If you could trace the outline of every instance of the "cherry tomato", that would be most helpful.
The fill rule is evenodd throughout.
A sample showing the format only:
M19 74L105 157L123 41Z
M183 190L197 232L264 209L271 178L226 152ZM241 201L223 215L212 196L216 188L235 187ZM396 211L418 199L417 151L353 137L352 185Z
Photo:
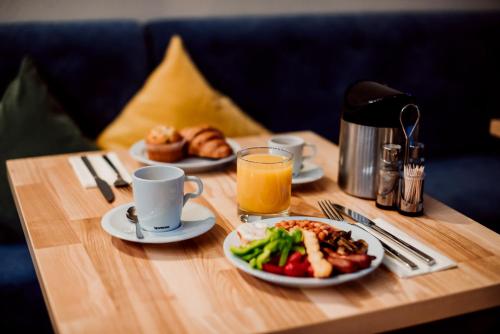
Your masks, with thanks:
M296 263L290 262L285 265L284 270L284 274L288 276L298 277L302 277L306 274L308 266L308 263L303 262L301 263Z
M262 263L262 268L264 271L280 275L283 275L284 273L284 267L281 267L277 265L269 263L264 263L263 265Z
M289 263L301 263L303 259L303 255L299 252L295 252L291 255L290 255L287 261L287 265Z
M310 277L314 277L314 271L312 266L309 262L309 261L306 260L305 262L306 262L308 266L307 269L307 276Z

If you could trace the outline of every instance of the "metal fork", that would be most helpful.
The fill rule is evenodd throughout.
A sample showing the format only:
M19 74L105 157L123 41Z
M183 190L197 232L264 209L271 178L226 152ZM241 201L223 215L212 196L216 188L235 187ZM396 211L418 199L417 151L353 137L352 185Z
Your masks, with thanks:
M104 154L102 156L103 158L113 170L115 173L117 178L116 179L114 183L114 186L117 188L128 187L131 185L129 183L125 181L117 168L113 163L107 156L108 155Z
M412 270L418 269L418 265L390 246L381 240L377 238L382 244L387 255L392 257L404 265L408 267ZM337 221L344 221L343 215L332 205L327 201L318 201L318 205L327 218Z

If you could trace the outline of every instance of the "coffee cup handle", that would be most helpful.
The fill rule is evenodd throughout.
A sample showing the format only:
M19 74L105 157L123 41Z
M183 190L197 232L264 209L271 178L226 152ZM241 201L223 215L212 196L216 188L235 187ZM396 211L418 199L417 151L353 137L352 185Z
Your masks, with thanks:
M188 193L184 194L183 201L183 206L186 204L189 199L194 198L195 198L201 195L203 191L203 184L200 178L195 176L185 176L185 178L184 182L195 182L197 185L198 190L196 192L192 193Z
M304 148L306 147L310 147L312 151L311 155L303 156L303 160L307 160L311 159L315 157L317 153L317 150L316 145L307 143L304 144Z

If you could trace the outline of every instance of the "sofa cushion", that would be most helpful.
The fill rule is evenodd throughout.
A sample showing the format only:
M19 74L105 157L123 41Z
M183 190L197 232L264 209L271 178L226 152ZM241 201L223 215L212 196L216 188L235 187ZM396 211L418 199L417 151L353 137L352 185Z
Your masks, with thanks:
M282 17L255 17L214 19L160 20L146 24L146 38L152 52L153 63L158 64L162 60L164 48L173 34L181 34L195 62L215 88L225 92L244 110L273 131L311 129L334 141L338 142L340 110L345 89L356 79L371 79L415 95L423 114L421 131L422 139L431 155L472 152L479 146L492 146L488 132L490 119L495 111L499 115L496 99L500 74L500 12L484 13L419 13L392 13L317 15ZM462 139L457 146L457 135Z
M22 232L17 217L17 213L9 187L6 172L6 160L11 159L41 155L91 150L96 148L94 144L83 137L78 128L73 122L62 110L59 104L51 96L46 85L39 76L37 71L31 59L26 58L22 63L18 76L8 87L0 103L0 201L2 205L0 212L0 241L4 242L22 238Z
M141 85L147 75L148 69L142 28L137 22L127 21L105 21L101 22L55 23L18 23L0 24L0 95L15 76L23 57L27 54L31 55L39 67L40 71L49 84L55 96L80 127L85 135L94 138L121 110L125 104Z
M425 192L482 224L500 233L500 211L498 208L500 197L500 188L497 181L500 180L500 154L476 154L474 155L464 155L452 158L442 159L436 159L428 161L426 169L426 178L424 188Z
M266 132L264 128L250 118L242 111L228 98L215 91L209 84L193 63L178 36L173 36L169 45L163 61L148 78L142 89L135 95L115 121L110 124L98 138L98 143L102 148L111 149L128 148L137 141L143 139L150 129L159 124L171 126L178 129L203 124L208 124L219 129L228 137L262 134Z

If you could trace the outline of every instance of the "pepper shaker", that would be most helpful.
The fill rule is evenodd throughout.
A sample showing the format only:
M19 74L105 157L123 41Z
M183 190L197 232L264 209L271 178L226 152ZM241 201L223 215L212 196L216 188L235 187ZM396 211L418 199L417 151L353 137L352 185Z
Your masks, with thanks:
M377 207L383 209L395 209L397 205L400 176L400 164L401 146L397 144L384 144L382 147L378 173L379 182L377 191L376 204Z

